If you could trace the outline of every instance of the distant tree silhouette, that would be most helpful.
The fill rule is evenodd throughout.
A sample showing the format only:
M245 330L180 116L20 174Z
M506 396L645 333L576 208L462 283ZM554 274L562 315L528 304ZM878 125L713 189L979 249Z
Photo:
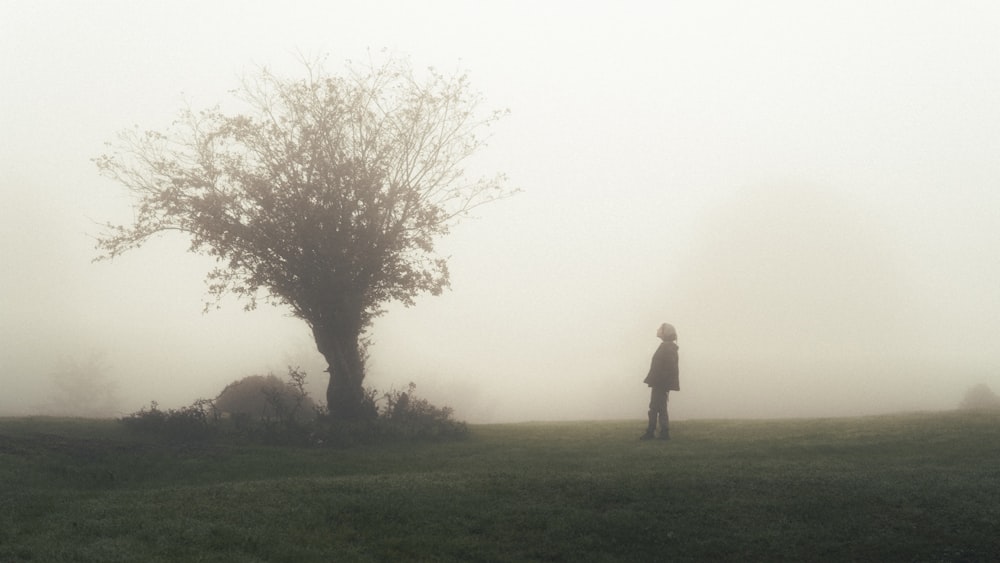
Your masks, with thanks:
M84 361L72 358L62 360L57 367L50 372L49 377L54 387L45 410L57 415L89 417L106 417L115 415L120 408L120 402L117 392L117 387L107 374L108 368L102 353L93 353Z
M979 384L968 389L960 405L961 409L1000 409L1000 398L985 384Z
M136 211L132 225L111 225L98 241L99 259L113 257L142 245L156 234L178 230L191 238L191 251L214 256L220 265L206 276L216 306L223 294L231 293L245 300L247 309L255 308L259 294L272 303L285 306L310 326L318 349L328 362L330 378L326 397L331 416L350 419L364 417L365 333L390 300L410 306L418 293L438 294L450 284L446 260L434 255L435 240L476 207L509 195L503 177L467 181L461 164L485 144L479 133L502 115L500 111L478 116L480 96L471 92L465 74L444 75L429 68L426 78L418 78L408 63L394 58L382 65L349 65L344 76L329 75L318 65L307 65L305 79L283 80L265 70L245 81L235 94L245 110L228 114L219 108L183 112L174 132L127 130L96 163L103 174L125 185L135 197Z

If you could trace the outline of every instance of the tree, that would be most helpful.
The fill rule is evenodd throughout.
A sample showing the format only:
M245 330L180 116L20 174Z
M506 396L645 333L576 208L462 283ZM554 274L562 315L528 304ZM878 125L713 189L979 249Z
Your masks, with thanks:
M47 409L53 413L65 416L74 416L98 418L113 415L119 410L120 404L116 383L107 375L108 367L103 354L94 352L82 362L74 358L65 358L48 374L54 386Z
M1000 398L992 391L988 385L981 383L968 389L964 396L960 406L961 409L970 409L974 410L991 409L996 409L1000 408Z
M446 260L435 255L435 241L474 208L510 195L503 176L468 181L461 165L485 143L478 133L492 125L504 112L478 114L481 96L471 91L466 74L445 75L431 69L420 79L405 60L391 59L383 64L348 65L343 75L328 74L321 65L307 64L304 79L281 79L265 69L245 80L233 94L242 107L229 114L218 107L197 112L186 108L168 133L127 129L96 163L103 174L123 184L133 195L136 211L132 225L109 225L98 241L99 259L110 259L141 245L158 233L178 230L191 238L190 251L214 256L218 264L206 277L216 307L227 292L245 300L247 311L256 307L259 295L271 303L287 307L308 324L329 367L328 408L335 417L357 418L363 415L367 329L391 300L411 306L416 295L426 292L437 295L450 284Z

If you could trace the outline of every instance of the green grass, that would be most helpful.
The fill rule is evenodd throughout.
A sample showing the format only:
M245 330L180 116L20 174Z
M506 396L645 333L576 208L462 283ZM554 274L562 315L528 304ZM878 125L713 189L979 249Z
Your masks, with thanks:
M470 437L459 442L385 445L338 449L156 443L131 437L115 422L33 418L0 420L0 562L19 561L741 561L996 561L1000 554L1000 414L967 412L838 419L762 421L676 421L671 443L640 442L641 421L473 425Z

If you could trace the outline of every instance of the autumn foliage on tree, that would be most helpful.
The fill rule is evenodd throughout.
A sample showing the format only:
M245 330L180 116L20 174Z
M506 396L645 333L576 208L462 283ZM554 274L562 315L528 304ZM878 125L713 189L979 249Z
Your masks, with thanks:
M135 216L132 225L109 225L98 241L99 258L109 259L137 247L159 233L178 231L190 237L190 251L215 256L218 266L206 275L210 293L217 301L224 294L236 294L254 309L259 298L288 308L311 327L318 349L329 365L328 406L332 415L350 419L364 416L365 336L372 322L392 300L411 306L418 293L439 294L450 283L446 261L435 254L435 241L475 208L511 194L502 176L469 180L462 164L485 144L482 135L503 113L479 114L480 96L471 90L465 74L446 75L430 69L418 76L405 60L392 59L382 64L347 64L346 72L335 76L316 64L305 64L305 79L282 79L264 69L246 80L234 94L239 110L184 110L168 132L126 130L96 162L102 173L124 185L134 198Z

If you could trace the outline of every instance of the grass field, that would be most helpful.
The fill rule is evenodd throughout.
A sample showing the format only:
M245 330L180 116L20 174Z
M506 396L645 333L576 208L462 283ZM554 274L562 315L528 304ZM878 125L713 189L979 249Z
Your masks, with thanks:
M450 443L396 444L339 449L157 443L130 437L116 422L34 418L0 419L0 562L121 561L984 561L1000 561L1000 413L914 414L846 419L675 422L670 443L637 441L642 422L534 423L472 426L470 438Z

